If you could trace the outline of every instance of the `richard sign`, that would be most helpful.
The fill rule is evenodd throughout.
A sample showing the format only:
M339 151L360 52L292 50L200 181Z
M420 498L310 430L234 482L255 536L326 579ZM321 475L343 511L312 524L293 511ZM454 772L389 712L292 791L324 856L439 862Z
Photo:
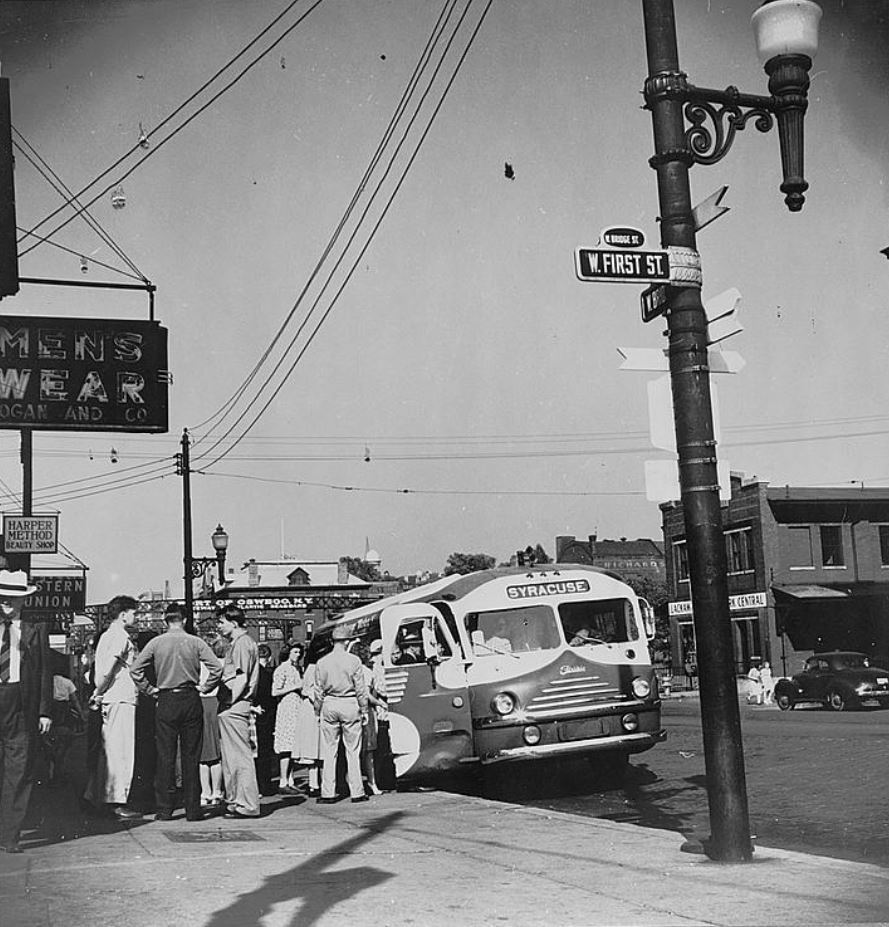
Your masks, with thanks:
M154 321L0 316L0 428L90 431L168 432L167 330Z

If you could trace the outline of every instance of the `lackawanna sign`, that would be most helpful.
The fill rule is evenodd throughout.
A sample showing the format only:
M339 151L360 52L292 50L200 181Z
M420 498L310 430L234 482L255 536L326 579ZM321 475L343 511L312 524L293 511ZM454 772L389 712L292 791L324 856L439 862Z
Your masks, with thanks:
M30 579L37 587L37 591L28 598L23 610L26 613L65 613L84 612L86 605L86 579L83 575L34 574Z
M0 428L93 431L168 432L168 412L167 330L154 321L0 316Z
M729 596L729 611L742 611L767 607L767 594L763 592L757 592ZM670 602L668 606L669 617L693 617L692 603L689 599L684 601Z

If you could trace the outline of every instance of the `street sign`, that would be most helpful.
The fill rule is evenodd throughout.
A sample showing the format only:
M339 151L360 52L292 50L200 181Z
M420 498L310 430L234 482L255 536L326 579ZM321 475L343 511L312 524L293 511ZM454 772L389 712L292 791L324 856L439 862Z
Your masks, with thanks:
M680 500L681 494L677 460L649 460L644 463L646 487L646 496L649 501L661 503ZM719 496L721 501L729 501L731 497L730 465L728 461L718 460L717 465L717 473L719 485Z
M3 514L3 540L5 553L38 554L58 553L58 522L59 516L55 514L31 516L24 516Z
M649 434L652 445L660 449L676 452L675 419L670 376L663 376L647 382L649 422ZM721 421L717 386L714 382L710 388L714 440L721 443Z
M632 371L669 372L669 361L665 350L657 348L637 348L617 347L618 352L624 359L618 369ZM708 351L708 364L710 373L737 373L745 366L746 362L738 352L715 349Z
M741 303L741 294L736 288L732 288L706 301L704 307L708 323L708 344L712 345L744 330L737 318Z
M645 242L645 238L644 234L641 230L631 227L612 227L602 231L600 238L600 243L616 248L638 248L643 246Z
M582 281L628 283L666 281L670 279L670 263L668 251L637 251L613 248L593 249L580 247L575 250L575 263L577 276Z
M692 214L696 233L731 209L729 207L720 205L721 201L728 189L728 185L723 185L693 209Z
M669 289L666 284L652 284L643 291L640 296L642 321L649 322L661 315L665 315L668 310Z

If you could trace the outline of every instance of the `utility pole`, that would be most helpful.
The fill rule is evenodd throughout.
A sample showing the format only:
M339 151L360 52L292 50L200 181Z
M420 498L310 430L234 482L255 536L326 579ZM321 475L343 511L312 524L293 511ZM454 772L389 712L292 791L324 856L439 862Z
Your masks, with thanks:
M0 298L15 295L19 290L15 196L14 181L14 162L12 144L11 121L10 83L8 78L0 77Z
M741 731L728 601L727 568L722 527L708 365L707 324L699 286L672 287L668 319L669 359L681 492L687 542L690 582L698 656L701 713L711 831L703 846L710 857L722 861L748 861L752 856ZM671 83L680 74L674 14L672 0L643 0L643 7L649 76L644 90L653 121L655 154L650 163L657 173L662 247L677 246L696 253L696 239L688 172L693 160L686 141L682 99L671 93Z
M190 440L187 429L184 429L181 441L181 453L179 457L179 472L183 480L183 563L185 626L187 633L194 633L193 600L191 499L190 488Z

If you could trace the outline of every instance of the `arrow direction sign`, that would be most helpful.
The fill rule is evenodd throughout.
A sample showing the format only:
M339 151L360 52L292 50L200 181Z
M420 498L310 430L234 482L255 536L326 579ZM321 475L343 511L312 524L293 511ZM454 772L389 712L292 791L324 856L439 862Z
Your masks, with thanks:
M729 206L719 205L728 189L728 185L723 185L693 209L692 214L696 233L731 209Z
M736 288L732 288L704 302L704 308L708 323L708 344L712 345L722 341L744 330L737 317L741 304L741 294Z
M665 350L654 348L639 348L617 347L618 352L624 359L619 368L620 370L658 372L669 372L669 360ZM708 351L708 363L711 374L720 373L737 373L745 366L746 362L738 352L715 349Z

